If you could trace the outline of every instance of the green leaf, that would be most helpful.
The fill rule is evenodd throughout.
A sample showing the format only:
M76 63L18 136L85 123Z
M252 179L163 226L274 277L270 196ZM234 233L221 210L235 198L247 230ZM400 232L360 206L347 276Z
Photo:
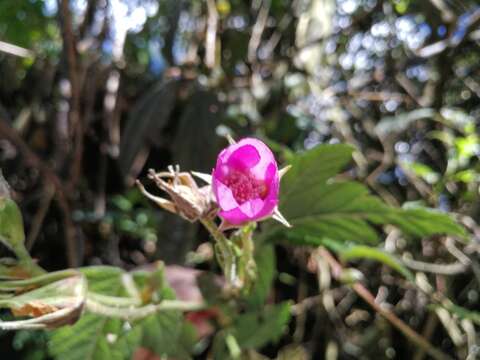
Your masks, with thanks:
M135 322L128 322L88 313L81 318L74 326L61 328L53 332L49 344L49 353L57 360L77 359L86 360L108 359L123 360L131 359L133 352L140 346L145 346L160 356L166 355L180 359L187 359L193 340L187 336L183 314L177 310L154 314ZM89 280L89 291L108 296L128 296L129 292L123 280L127 273L121 269L109 266L96 266L80 269L81 273ZM135 286L142 295L153 301L159 301L166 298L174 298L174 292L166 284L163 275L163 266L159 265L155 271L135 271L130 274Z
M271 342L278 341L283 334L290 320L291 315L290 302L284 302L276 305L269 305L264 307L261 312L248 312L237 317L233 326L232 333L242 349L257 349Z
M123 359L129 359L128 350L122 357L114 348L116 341L120 340L123 350L135 340L135 336L139 330L134 330L133 336L129 334L130 330L122 330L122 322L117 319L110 319L92 314L85 314L74 326L62 328L54 332L49 343L49 351L51 356L58 360L64 360ZM123 338L128 336L128 340Z
M142 340L142 345L151 350L160 357L164 357L171 356L180 359L189 359L189 351L181 346L181 342L184 328L183 315L177 311L172 311L170 312L163 312L153 316L151 316L141 322L141 325L144 330L144 336Z
M390 267L395 270L401 274L410 281L414 281L414 276L402 263L402 262L393 255L381 249L376 248L367 246L357 245L349 246L340 251L339 254L344 261L348 261L354 259L368 259L378 261Z
M319 184L294 192L289 201L284 204L281 211L292 226L291 232L304 235L313 234L318 237L325 237L347 241L375 244L378 240L378 234L366 221L378 218L385 210L383 205L367 194L367 189L358 183L350 182L343 183Z
M389 207L378 198L369 194L368 189L360 183L349 181L336 181L330 180L350 161L352 148L344 145L321 145L294 158L291 169L284 178L280 202L280 210L293 227L287 230L277 225L267 228L266 238L284 234L289 240L296 243L317 245L326 238L345 243L375 244L379 242L379 229L373 226L389 224L397 226L408 236L420 237L443 233L465 237L465 230L446 214L424 209L400 209Z
M17 205L13 200L4 197L0 197L0 240L3 244L16 253L19 249L23 252L25 239L23 221L21 213Z
M287 173L282 180L282 184L283 188L282 193L283 201L287 201L293 193L305 186L309 188L313 185L323 183L330 178L334 176L351 161L351 157L353 150L352 146L341 144L333 144L335 145L318 146L294 158L291 163L292 167ZM302 182L297 180L302 178Z
M126 272L121 269L116 267L110 266L92 266L88 267L79 269L86 277L88 281L89 291L90 291L107 295L119 296L121 291L122 285L121 276Z
M274 247L269 244L265 244L258 249L255 255L255 260L257 267L257 277L255 283L247 300L248 304L253 308L262 308L271 290L273 281L276 273L276 261Z
M44 273L44 270L34 263L25 246L25 235L22 215L18 206L10 197L9 185L4 178L0 169L0 242L14 252L17 258L14 264L10 268L0 265L0 274L9 276L18 273L28 274L34 276Z
M261 348L269 343L278 341L285 331L291 317L291 306L290 302L283 302L283 303L272 305L268 305L262 308L239 315L234 315L233 319L233 324L218 333L213 342L212 350L214 359L229 359L233 357L243 350L252 350Z
M390 208L390 210L384 217L382 223L389 223L396 226L402 230L404 234L414 237L425 237L437 234L445 234L457 236L465 239L467 235L466 230L447 214L438 211L433 209L418 207L420 208L408 209L400 209Z
M113 348L113 344L116 340L127 336L129 331L122 331L122 321L115 319L109 319L105 317L93 314L87 313L73 326L61 328L52 332L49 344L49 352L52 357L58 360L71 360L115 359L128 359L127 354L123 357L114 354ZM118 268L106 266L97 266L81 269L81 271L88 280L89 290L106 295L119 296L122 292L122 288L121 277L124 271ZM122 343L124 346L130 342L126 340Z

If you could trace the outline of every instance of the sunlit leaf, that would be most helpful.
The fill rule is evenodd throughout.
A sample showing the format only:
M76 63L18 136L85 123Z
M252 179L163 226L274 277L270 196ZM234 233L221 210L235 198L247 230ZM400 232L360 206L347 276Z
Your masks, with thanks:
M347 261L355 259L366 259L378 261L386 265L395 270L409 280L414 281L414 277L412 273L402 264L402 262L393 255L381 249L376 248L367 246L357 245L348 246L341 250L339 254L343 260Z
M280 210L293 227L289 230L273 225L267 229L267 236L275 237L284 234L293 242L314 245L326 238L347 243L348 242L374 244L380 241L380 228L373 226L389 224L397 226L408 236L421 237L437 234L449 234L465 237L465 230L446 214L422 208L408 209L400 209L387 206L378 198L369 194L368 189L360 183L349 181L334 181L330 179L340 171L350 160L351 147L343 145L322 145L298 156L292 162L292 168L287 174L282 184Z

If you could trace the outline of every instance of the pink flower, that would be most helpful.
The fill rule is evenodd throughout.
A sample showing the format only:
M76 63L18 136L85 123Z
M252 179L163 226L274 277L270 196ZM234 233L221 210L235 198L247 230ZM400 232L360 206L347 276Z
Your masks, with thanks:
M218 156L216 165L212 175L212 188L220 210L218 215L231 225L241 225L250 221L256 221L271 216L277 207L279 198L279 187L280 177L276 161L270 149L262 141L252 138L244 138L237 143L226 147Z

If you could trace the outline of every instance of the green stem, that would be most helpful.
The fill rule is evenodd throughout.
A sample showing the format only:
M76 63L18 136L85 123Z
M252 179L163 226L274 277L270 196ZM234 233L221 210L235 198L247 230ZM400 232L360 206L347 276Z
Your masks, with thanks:
M27 287L38 287L72 276L79 275L79 272L76 270L70 269L49 273L43 274L32 278L19 280L12 280L4 281L0 282L0 291L7 291L18 290Z
M141 306L142 304L140 300L135 298L127 297L120 297L110 296L92 292L88 292L88 298L94 302L102 305L116 307L120 308Z
M247 224L234 233L231 240L236 244L239 250L239 255L237 259L238 267L238 275L243 285L243 292L247 295L256 278L256 265L254 259L254 244L252 238L253 233L256 227L255 221Z
M110 317L118 318L130 321L144 318L152 314L163 311L197 311L206 308L205 303L191 302L186 302L174 300L165 300L158 304L150 304L145 306L128 308L122 307L121 308L115 307L109 307L90 298L87 298L86 305L87 310L93 313Z
M218 262L219 262L223 270L226 279L229 285L233 288L238 288L238 284L236 264L236 257L233 245L224 235L221 231L219 231L217 226L212 219L203 218L200 221L210 233L214 239L216 243L217 252L216 253Z

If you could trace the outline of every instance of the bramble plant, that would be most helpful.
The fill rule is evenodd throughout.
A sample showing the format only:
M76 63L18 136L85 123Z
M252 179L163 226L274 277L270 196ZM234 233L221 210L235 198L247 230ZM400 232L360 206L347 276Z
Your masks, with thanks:
M159 188L170 196L170 200L158 197L148 193L142 184L137 181L140 191L148 198L164 209L179 215L192 222L200 221L210 233L215 241L216 258L223 270L227 284L226 292L233 295L242 290L248 292L256 277L256 266L253 258L254 248L252 234L256 227L256 222L271 217L290 227L278 210L280 178L289 168L279 171L272 151L259 139L245 138L236 143L232 139L230 145L219 154L216 166L211 175L195 172L191 173L209 184L200 188L191 175L170 167L169 172L157 173L152 169L148 177L155 182ZM224 231L233 228L238 229L228 238ZM214 220L217 216L221 218L221 223L218 227Z
M256 349L280 338L296 309L289 301L266 305L270 289L276 273L273 244L278 242L319 247L319 252L313 252L313 259L326 259L337 281L346 283L413 342L435 358L445 358L442 354L390 312L376 306L361 283L362 275L355 269L342 267L328 250L333 251L344 261L361 257L379 261L401 274L407 281L414 282L414 276L396 256L377 247L381 232L379 226L390 224L395 226L407 236L415 238L441 233L465 239L465 230L447 215L421 208L400 209L387 206L358 182L334 180L335 176L349 163L353 149L346 145L322 145L292 158L288 166L280 170L272 152L265 143L257 139L245 138L236 143L232 141L219 155L212 175L194 172L181 172L179 168L171 166L166 172L149 171L148 178L168 195L169 199L152 194L137 180L138 189L149 199L162 208L189 221L202 223L213 239L216 258L223 272L223 277L206 277L201 281L202 299L194 301L179 300L167 282L163 264L159 262L146 269L127 272L117 267L95 266L48 273L35 264L24 247L23 227L20 212L6 190L2 193L0 205L0 240L16 254L16 259L3 259L0 265L0 306L10 310L14 319L0 322L0 328L8 330L59 328L50 333L49 352L55 359L115 358L128 360L139 346L150 349L156 353L181 359L188 358L203 348L190 321L185 321L183 312L200 312L216 319L218 328L211 346L216 358L236 358L249 349ZM445 299L439 299L437 305L446 307L452 305ZM271 218L278 222L268 221L257 227L257 222ZM207 184L199 187L194 177Z

